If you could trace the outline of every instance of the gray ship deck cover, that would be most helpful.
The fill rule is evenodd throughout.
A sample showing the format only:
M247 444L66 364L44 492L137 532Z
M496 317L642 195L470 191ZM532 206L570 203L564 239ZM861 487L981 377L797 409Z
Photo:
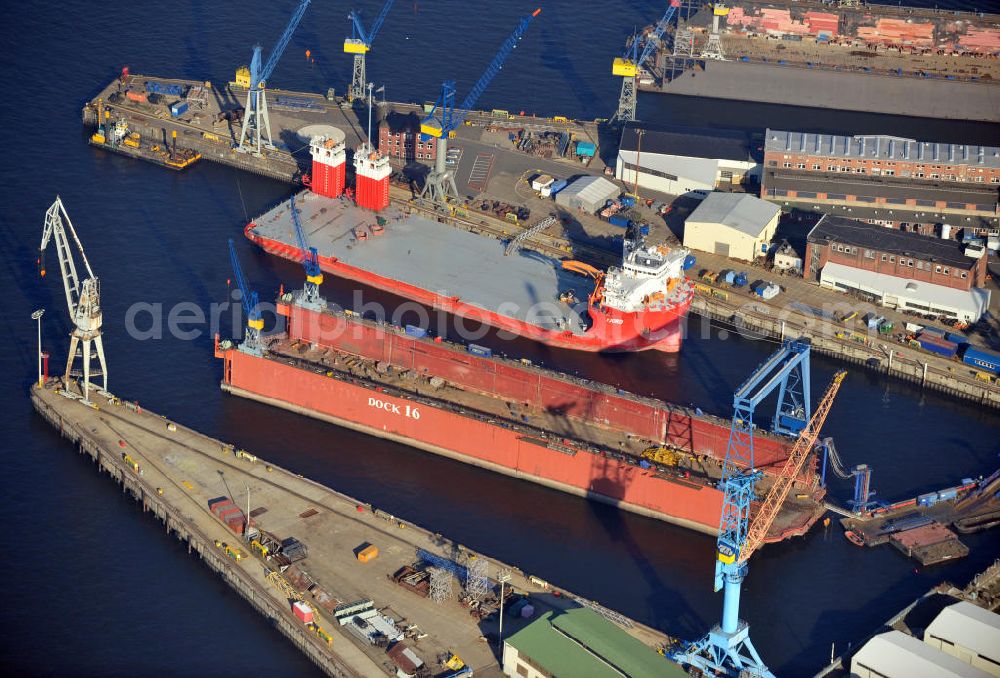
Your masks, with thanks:
M348 198L332 200L306 190L296 196L295 201L308 245L316 248L321 257L336 257L348 265L445 296L456 296L468 304L552 330L584 331L586 300L593 289L593 281L562 269L559 262L536 252L524 249L504 257L504 245L501 241L475 234L415 215L408 216L393 205L379 213L387 221L384 235L372 236L371 226L376 223L376 214L356 207ZM255 220L257 234L297 247L289 200L285 201ZM578 300L576 308L559 301L559 294L573 289ZM362 227L369 236L363 241L355 238L355 227Z

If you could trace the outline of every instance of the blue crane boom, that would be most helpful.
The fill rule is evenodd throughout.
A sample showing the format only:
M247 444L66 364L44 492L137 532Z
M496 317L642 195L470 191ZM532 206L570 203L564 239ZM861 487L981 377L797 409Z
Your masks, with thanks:
M425 140L430 137L445 137L460 126L481 95L500 71L505 61L513 50L535 17L540 14L542 8L537 8L534 12L523 18L499 49L491 62L461 103L457 115L454 108L455 92L455 81L447 81L443 83L442 92L433 109L421 123L421 133ZM440 110L440 117L435 117L435 113Z
M301 252L306 276L306 280L301 301L314 305L320 303L319 287L323 280L322 271L318 259L318 252L316 248L309 246L301 223L295 203L294 195L290 201L291 211L299 248Z
M262 146L272 148L270 128L264 91L265 83L270 77L301 20L311 0L301 0L284 31L275 45L265 65L261 67L261 45L254 45L250 66L250 79L243 126L237 148L241 151L251 151L259 156Z
M642 51L636 59L635 63L637 67L642 67L659 46L671 20L677 12L680 3L676 0L673 0L668 7L663 16L655 26L650 34L646 37Z
M260 335L264 323L259 308L259 299L256 291L250 288L245 278L238 258L233 239L228 240L232 268L241 296L242 305L247 319L247 327L245 336L240 348L245 351L258 354L261 352Z
M252 86L256 88L268 80L288 45L293 34L300 22L311 0L301 0L284 31L275 45L263 69L258 72L255 77L251 67ZM254 50L260 50L258 45Z
M352 10L349 16L352 22L353 27L352 32L352 39L361 43L368 49L370 49L395 0L386 0L379 14L369 30L366 31L361 20L360 14L356 11Z

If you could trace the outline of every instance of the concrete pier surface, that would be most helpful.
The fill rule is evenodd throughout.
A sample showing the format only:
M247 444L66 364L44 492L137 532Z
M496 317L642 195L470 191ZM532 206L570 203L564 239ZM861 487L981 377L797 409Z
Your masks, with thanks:
M139 501L205 561L329 676L383 676L396 671L384 650L367 644L345 630L313 597L317 590L295 592L317 612L317 622L333 639L329 645L293 614L288 590L280 590L273 581L278 564L262 558L208 509L208 500L226 495L251 515L255 527L284 539L294 537L308 546L308 557L295 565L339 604L369 599L406 634L404 641L434 672L440 671L439 658L454 652L481 676L501 676L497 655L498 619L477 620L458 600L463 582L453 581L454 597L438 603L400 587L389 578L394 572L419 560L417 548L463 565L472 556L487 559L491 585L500 571L508 570L514 591L530 594L537 613L587 604L650 647L661 648L672 642L666 635L533 578L513 566L471 552L441 536L227 445L113 396L96 396L89 405L63 394L60 379L50 379L44 386L32 385L30 396L36 411ZM365 544L376 545L380 555L364 564L354 554ZM507 616L504 620L504 637L518 630L530 620ZM239 561L227 556L225 546L241 549L244 555Z

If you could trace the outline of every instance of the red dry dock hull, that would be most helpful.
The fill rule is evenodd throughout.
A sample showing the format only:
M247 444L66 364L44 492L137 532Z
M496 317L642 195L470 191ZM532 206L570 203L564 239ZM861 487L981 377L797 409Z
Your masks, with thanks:
M648 310L638 313L624 313L612 308L591 306L589 310L592 326L584 334L546 329L512 317L499 314L465 302L456 296L448 297L349 265L334 257L319 256L320 267L328 273L392 293L434 308L558 348L596 352L629 352L655 349L667 352L680 351L682 340L682 321L687 314L691 301L691 296L673 306ZM294 261L303 260L299 248L257 234L252 221L245 229L245 236L270 254Z
M609 429L652 441L667 444L694 454L711 456L720 461L725 459L730 431L730 422L710 417L693 415L690 411L651 399L640 399L597 384L506 360L477 356L456 345L412 336L388 325L361 321L354 316L317 312L296 304L278 303L278 313L288 318L288 337L424 374L432 374L464 389L486 394L511 402L523 403L540 411L561 412L570 422L575 419L596 422ZM754 447L756 466L768 472L781 468L789 455L789 441L758 433ZM803 471L803 481L811 482L816 470L810 465Z
M564 445L557 450L518 431L423 403L387 394L366 385L347 382L270 359L249 355L233 348L219 352L225 362L223 387L233 393L395 441L491 470L611 504L639 513L711 534L717 531L721 515L722 493L716 489L658 475L653 471Z

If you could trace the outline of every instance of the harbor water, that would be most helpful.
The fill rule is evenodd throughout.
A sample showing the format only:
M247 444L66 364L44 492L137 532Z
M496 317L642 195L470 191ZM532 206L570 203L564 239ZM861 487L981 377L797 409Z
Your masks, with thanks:
M44 211L60 194L101 281L111 390L157 412L497 557L678 637L696 638L719 619L722 597L712 592L713 538L223 394L208 324L191 324L195 337L169 333L168 313L182 303L206 310L229 299L227 239L235 238L247 275L264 299L303 280L300 268L259 252L240 236L245 220L290 195L291 187L205 162L178 174L89 148L78 118L83 103L127 64L133 72L227 82L258 40L269 50L296 3L180 2L166 4L68 1L12 10L0 26L6 98L0 130L0 276L5 302L0 372L6 397L2 509L8 553L0 664L28 674L127 675L151 671L198 676L215 669L299 676L316 671L292 646L91 466L31 411L26 390L35 373L34 309L44 307L43 339L57 373L65 358L69 322L57 271L40 280L36 267ZM961 586L1000 554L995 533L964 537L972 554L963 561L922 570L891 549L857 549L832 525L785 544L765 547L752 561L741 605L758 650L778 675L809 675L826 662L832 643L843 649L932 585L947 579ZM996 470L1000 452L998 415L857 369L844 384L825 429L847 464L869 463L879 498L900 499ZM481 107L592 119L609 115L619 92L608 63L632 29L658 17L663 2L589 2L551 1L480 102ZM421 101L436 98L442 80L454 78L464 94L529 4L510 2L481 7L452 0L397 2L368 61L369 80L385 86L388 100ZM726 416L734 389L775 346L695 324L680 355L649 353L606 357L558 352L521 341L489 344L518 356ZM771 127L847 133L887 133L944 141L999 142L999 127L642 94L639 113L649 119L752 129ZM350 78L350 63L339 47L348 29L347 4L315 2L271 80L282 88L341 92ZM812 362L816 398L838 365L817 355ZM346 306L358 292L345 282L327 279L323 293ZM850 482L831 479L830 498L843 502L851 496ZM362 289L363 298L393 308L400 300ZM144 339L124 329L130 311ZM380 2L357 2L370 20Z

